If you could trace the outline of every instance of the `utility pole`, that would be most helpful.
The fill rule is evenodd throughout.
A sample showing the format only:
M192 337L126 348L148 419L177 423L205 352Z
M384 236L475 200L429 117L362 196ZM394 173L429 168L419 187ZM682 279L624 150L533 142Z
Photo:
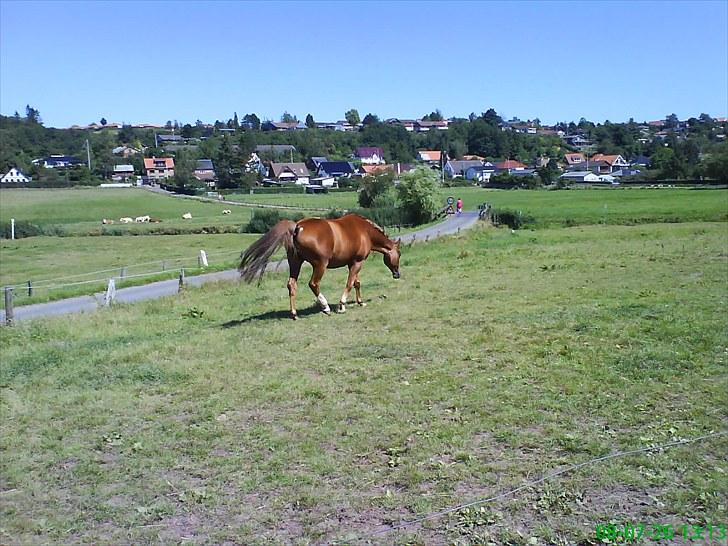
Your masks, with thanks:
M87 163L89 171L91 170L90 150L89 142L87 138L86 140L87 159Z

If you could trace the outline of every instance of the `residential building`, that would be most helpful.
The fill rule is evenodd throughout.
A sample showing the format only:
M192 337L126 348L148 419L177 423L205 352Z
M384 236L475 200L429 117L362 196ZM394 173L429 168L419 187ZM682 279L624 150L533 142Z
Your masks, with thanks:
M201 159L196 161L196 167L192 175L198 180L205 183L210 188L214 188L216 184L216 179L217 179L212 160L208 159Z
M144 158L144 168L147 179L152 183L165 180L174 176L174 159L171 157L165 157L159 158L153 157L151 158Z
M129 164L122 164L118 165L114 165L112 173L111 179L118 182L126 180L135 176L134 169L133 165Z
M389 172L393 172L393 165L363 165L358 168L358 173L362 175L372 175L372 176Z
M314 156L310 158L309 163L309 167L311 167L314 171L318 171L319 165L324 162L328 162L328 158L323 156Z
M482 184L489 182L490 178L496 171L495 165L489 162L485 162L468 168L465 173L465 179L478 182Z
M112 154L122 156L123 158L127 158L133 155L136 155L140 153L140 150L129 146L123 145L124 146L119 146L112 149Z
M64 168L77 165L82 165L83 161L73 156L62 155L51 155L47 157L33 160L32 163L35 165L39 165L45 168Z
M466 172L469 168L483 165L483 162L478 160L448 160L444 167L444 173L453 178L464 176Z
M599 183L601 180L599 176L594 173L590 171L571 171L561 175L560 179L568 183Z
M620 155L614 155L596 154L590 158L590 163L599 163L600 165L599 172L603 174L608 174L615 170L619 170L623 168L627 168L631 165ZM602 162L607 164L606 166L602 166Z
M381 147L361 147L356 149L354 157L362 162L362 164L369 165L380 165L385 163L384 152Z
M288 131L303 130L308 129L303 121L281 122L266 121L261 124L261 129L265 131Z
M0 176L0 183L27 183L31 181L31 179L23 174L19 169L13 167L6 173Z
M415 132L427 132L431 130L447 130L450 123L446 120L434 121L416 120L414 126Z
M343 161L325 161L320 163L317 169L318 176L343 177L348 177L355 173L355 167L349 162Z
M280 183L303 185L309 184L310 174L304 163L277 163L273 162L270 164L269 175L270 177Z
M508 174L512 174L518 171L522 171L526 169L525 165L518 161L509 159L504 161L496 163L495 166L498 173L507 172Z
M565 159L567 168L578 168L582 166L586 161L586 156L582 153L565 153Z
M422 150L418 152L417 159L430 165L435 166L440 166L442 158L442 151Z

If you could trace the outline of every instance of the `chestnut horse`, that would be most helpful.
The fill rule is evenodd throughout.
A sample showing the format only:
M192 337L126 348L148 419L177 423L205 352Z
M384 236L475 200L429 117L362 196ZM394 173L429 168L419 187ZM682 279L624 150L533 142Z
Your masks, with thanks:
M356 289L356 302L361 306L365 305L361 297L359 275L362 265L372 251L383 254L385 264L391 271L395 279L399 279L400 242L390 240L381 228L368 219L355 214L348 214L340 218L331 220L316 218L308 218L295 222L291 220L281 220L267 233L242 253L239 269L242 278L247 282L261 277L272 255L281 245L285 246L290 272L287 284L289 293L291 317L297 320L296 301L298 276L303 262L308 262L314 267L309 286L317 298L323 312L330 315L330 308L326 299L320 290L320 282L327 268L349 267L349 273L346 285L340 300L338 312L343 313L352 287Z

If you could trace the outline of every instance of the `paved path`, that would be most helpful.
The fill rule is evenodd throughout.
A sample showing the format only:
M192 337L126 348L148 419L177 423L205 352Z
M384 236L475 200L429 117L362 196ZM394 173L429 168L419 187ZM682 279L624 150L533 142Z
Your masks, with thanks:
M104 293L98 293L91 296L82 296L45 303L14 307L14 317L16 321L95 310L103 305ZM472 227L478 220L478 212L464 212L460 215L452 215L442 222L415 232L393 237L401 239L403 243L429 240L442 236L456 234L461 230ZM179 287L178 278L139 286L124 288L116 290L115 302L129 303L177 294ZM235 281L239 279L239 272L235 269L199 275L185 278L186 285L199 286L210 282L227 281ZM267 272L287 268L286 260L268 264ZM0 309L0 321L5 324L5 311Z

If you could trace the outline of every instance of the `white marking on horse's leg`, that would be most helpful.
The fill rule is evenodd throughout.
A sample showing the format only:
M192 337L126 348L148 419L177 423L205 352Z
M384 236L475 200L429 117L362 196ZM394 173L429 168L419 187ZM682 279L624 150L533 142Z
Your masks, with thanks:
M324 313L329 314L330 312L330 308L328 303L327 300L322 293L319 293L318 298L319 303Z

